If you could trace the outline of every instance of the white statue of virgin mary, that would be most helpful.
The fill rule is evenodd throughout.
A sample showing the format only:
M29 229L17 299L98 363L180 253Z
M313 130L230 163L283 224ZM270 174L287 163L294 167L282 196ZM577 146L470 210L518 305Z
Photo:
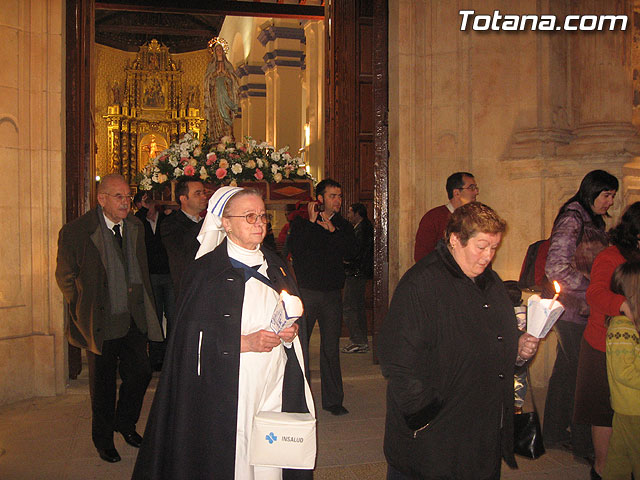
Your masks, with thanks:
M233 138L233 119L239 110L238 90L239 82L232 65L227 59L228 43L220 37L214 37L208 44L212 57L207 67L204 79L204 111L207 122L207 129L209 137L214 141L219 141L224 135Z

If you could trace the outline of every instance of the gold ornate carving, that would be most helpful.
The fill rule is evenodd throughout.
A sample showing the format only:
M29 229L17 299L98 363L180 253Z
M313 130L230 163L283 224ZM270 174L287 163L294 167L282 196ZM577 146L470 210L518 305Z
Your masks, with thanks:
M159 153L171 143L178 141L180 135L189 130L199 133L204 127L204 118L199 116L199 90L197 86L181 84L183 73L180 63L174 62L167 47L154 39L140 46L135 59L124 66L125 82L122 89L116 80L109 85L107 114L103 116L107 127L109 170L123 175L133 183L137 174L148 162L151 154Z

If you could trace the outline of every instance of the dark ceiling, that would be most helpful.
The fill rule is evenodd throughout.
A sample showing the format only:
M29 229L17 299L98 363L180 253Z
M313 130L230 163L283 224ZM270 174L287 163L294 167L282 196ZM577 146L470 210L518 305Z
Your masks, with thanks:
M306 5L304 0L298 0L298 4L270 3L257 1L209 0L138 0L134 3L130 0L111 0L106 2L96 2L95 19L95 39L98 43L122 50L134 52L138 50L139 46L154 38L170 48L171 53L180 53L205 49L209 40L218 34L227 15L235 15L269 17L289 17L315 19L324 18L324 5Z

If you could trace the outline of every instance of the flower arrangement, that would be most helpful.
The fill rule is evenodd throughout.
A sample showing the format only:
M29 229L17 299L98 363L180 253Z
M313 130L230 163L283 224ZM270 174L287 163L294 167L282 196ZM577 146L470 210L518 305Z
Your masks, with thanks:
M224 137L217 143L211 142L205 134L202 144L192 132L187 132L179 141L160 153L145 166L137 178L140 190L162 189L171 181L186 177L196 178L215 185L227 185L236 186L239 182L262 181L279 183L284 180L312 179L300 158L291 156L288 152L288 146L277 150L266 142L259 143L250 137L245 137L244 142L234 143L231 137Z

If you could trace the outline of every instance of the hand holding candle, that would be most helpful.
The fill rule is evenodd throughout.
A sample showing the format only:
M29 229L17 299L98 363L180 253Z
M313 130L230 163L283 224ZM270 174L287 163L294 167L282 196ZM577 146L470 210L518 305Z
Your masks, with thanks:
M296 296L288 294L284 289L280 295L280 299L273 313L270 325L271 329L274 333L279 334L283 330L292 326L292 324L303 314L303 306L301 300Z
M560 286L557 281L553 281L556 292L555 296L551 300L547 299L542 299L537 295L533 295L528 299L527 314L527 333L537 338L544 338L560 316L564 311L563 305L557 300L560 292Z

